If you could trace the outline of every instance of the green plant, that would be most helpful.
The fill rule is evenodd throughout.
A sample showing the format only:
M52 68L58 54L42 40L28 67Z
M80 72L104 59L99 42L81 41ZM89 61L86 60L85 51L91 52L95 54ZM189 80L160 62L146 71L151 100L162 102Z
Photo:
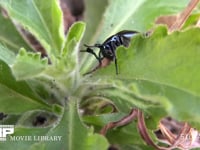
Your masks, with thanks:
M84 22L77 22L70 29L65 37L62 24L62 13L57 0L50 0L47 2L43 0L20 0L20 2L15 0L0 0L0 4L7 12L10 19L6 19L0 15L1 26L0 31L0 112L10 115L1 123L5 124L15 124L15 131L14 136L32 135L39 136L62 136L62 140L57 142L47 141L29 141L19 142L7 141L0 144L0 149L32 149L49 150L57 149L78 150L108 149L108 143L115 144L120 148L125 150L132 149L151 149L144 144L138 133L134 123L124 127L113 130L108 133L107 138L98 134L99 130L108 122L117 120L128 113L133 106L142 109L148 117L146 120L149 129L155 129L158 122L162 117L169 115L181 120L185 120L195 124L199 129L199 112L200 86L198 85L200 78L199 63L200 65L199 53L200 29L193 27L188 28L182 31L178 31L168 34L166 27L162 26L155 27L153 24L156 17L162 15L180 12L187 4L187 0L181 1L177 0L157 1L140 0L136 1L129 0L105 1L86 1L87 10L86 15L87 30ZM106 37L124 29L136 30L144 32L153 27L155 28L153 33L150 37L146 38L140 35L133 38L129 47L130 48L118 47L117 52L120 74L116 76L113 64L98 70L91 76L83 76L83 74L94 67L96 60L88 54L79 54L80 40L84 43L92 44L97 41L104 41ZM46 51L48 57L41 58L41 53L34 53L34 48L27 44L18 32L22 28L28 30L40 43ZM38 116L44 117L44 123L37 122ZM93 9L97 3L102 7ZM89 17L94 14L96 17Z

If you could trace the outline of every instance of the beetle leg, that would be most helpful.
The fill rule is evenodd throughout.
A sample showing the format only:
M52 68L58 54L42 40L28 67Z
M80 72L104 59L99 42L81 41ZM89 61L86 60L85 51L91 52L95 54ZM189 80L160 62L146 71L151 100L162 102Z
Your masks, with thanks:
M116 74L119 74L118 69L117 57L116 56L115 50L112 50L112 51L114 55L114 60L115 64Z
M102 55L101 50L100 48L98 59L99 57L98 62L99 60L99 65L101 68L102 62L103 56L102 58L101 53Z
M102 62L103 57L101 57L101 52L100 50L98 56L97 56L95 52L95 56L96 58L99 62L98 66L95 67L95 68L88 72L83 75L85 75L93 73L95 71L101 67L102 63L101 60ZM94 52L93 51L93 53L94 53Z
M85 50L81 50L81 52L87 52L95 56L95 57L99 62L100 66L101 65L101 61L102 59L100 55L101 52L99 52L99 56L97 56L97 55L93 50L92 48L100 48L101 46L101 44L96 44L93 46L91 46L84 44L85 48L86 47L88 48ZM100 49L100 51L101 51L101 50Z
M115 66L116 74L119 74L117 62L117 58L115 58Z
M96 71L99 67L99 65L93 69L92 70L88 72L83 74L83 76L90 74Z
M95 56L96 59L99 60L99 58L93 50L94 49L92 49L88 47L86 50L82 50L79 52L87 52Z
M116 74L119 74L118 69L117 58L115 56L114 60L115 58L115 64Z

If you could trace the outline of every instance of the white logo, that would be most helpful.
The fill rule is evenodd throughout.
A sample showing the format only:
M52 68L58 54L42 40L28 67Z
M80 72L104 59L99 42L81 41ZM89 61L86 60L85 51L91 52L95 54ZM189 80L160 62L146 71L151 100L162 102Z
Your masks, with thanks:
M14 125L0 125L0 141L6 141L6 139L7 135L15 133L14 132Z

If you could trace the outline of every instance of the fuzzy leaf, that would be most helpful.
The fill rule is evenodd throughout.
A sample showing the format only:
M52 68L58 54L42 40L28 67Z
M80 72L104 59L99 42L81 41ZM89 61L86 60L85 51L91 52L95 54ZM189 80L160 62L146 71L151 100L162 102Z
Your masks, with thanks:
M12 71L14 75L17 80L22 80L30 78L32 78L39 75L46 67L48 64L48 59L46 58L41 59L41 55L40 53L36 53L26 52L25 49L21 49L17 57L15 62L12 66Z
M115 73L114 63L105 68L98 71L100 75L105 75L106 78L115 77L123 80L124 84L129 84L125 86L117 84L117 88L126 90L120 90L124 95L117 92L113 92L112 98L121 109L125 110L130 107L130 104L142 108L153 106L157 109L156 104L161 108L165 107L162 111L166 111L174 117L190 120L193 118L199 122L199 110L200 94L199 96L200 86L196 83L200 83L200 72L198 68L200 63L199 52L200 28L192 28L183 32L175 32L169 35L168 35L165 27L158 27L150 38L146 38L139 36L133 38L131 45L128 49L122 47L117 50L117 54L120 74L116 76ZM124 100L128 102L128 106L120 104ZM109 91L100 91L104 94ZM133 98L127 97L133 94Z
M200 87L196 83L200 82L200 75L199 66L200 62L199 55L199 51L198 47L200 46L199 39L200 41L200 35L199 37L200 30L199 28L195 28L181 32L174 32L173 34L167 35L166 29L162 27L159 27L152 36L146 39L142 39L142 37L137 37L139 38L133 40L132 45L127 51L119 50L118 54L121 73L122 78L128 78L143 79L149 81L153 81L158 83L167 85L193 93L195 95L199 96L200 91ZM131 66L132 69L128 68Z
M10 50L6 48L0 44L0 60L1 60L8 64L8 65L12 65L14 63L15 59L16 58L15 53Z
M163 1L155 0L151 1L147 0L138 0L134 1L130 0L118 0L117 2L115 1L110 1L109 6L106 11L105 14L103 28L100 30L104 31L104 33L108 35L108 33L111 35L116 33L117 32L125 29L126 30L134 30L138 31L143 32L147 31L151 26L152 28L152 24L155 20L155 18L162 15L173 14L180 12L185 7L186 7L189 2L189 0L181 0L183 1L175 0L167 0Z
M133 0L110 0L107 7L103 17L102 17L101 21L97 27L96 32L92 33L93 36L91 36L92 42L91 44L91 40L90 40L86 41L86 44L90 44L93 45L96 43L103 43L109 36L113 35L122 30L135 30L141 32L145 32L148 30L152 30L150 29L154 27L154 22L156 18L162 15L176 14L177 13L181 12L187 5L189 1L190 0L166 0L162 1L158 0ZM91 66L95 67L94 66L95 62L97 62L94 57L87 53L80 58L82 58L81 67L83 73L88 72L86 71L91 70ZM98 7L95 2L94 4L94 8ZM90 32L87 34L91 34Z
M8 13L11 18L12 19L16 21L31 32L41 43L44 48L46 49L49 54L60 55L61 50L62 50L64 38L64 33L62 23L62 13L57 0L49 0L48 2L39 0L23 0L17 1L13 0L9 1L0 0L0 4L3 8L7 10Z
M1 96L0 101L1 105L0 106L0 110L5 113L21 113L29 110L36 109L42 109L46 110L51 111L51 107L44 103L40 97L36 94L33 91L25 81L21 81L19 82L15 80L11 73L10 69L4 62L0 61L0 94Z
M108 144L107 140L102 136L98 134L94 134L92 130L88 130L82 123L78 115L77 108L74 99L70 99L73 100L68 103L65 111L59 123L58 123L54 126L39 128L30 128L16 127L15 130L14 134L11 136L29 136L29 141L12 141L8 139L7 141L2 144L0 144L0 148L3 149L11 149L14 145L16 150L21 150L30 149L34 150L39 147L41 147L38 149L47 150L63 149L72 150L78 150L76 149L85 150L107 150ZM61 137L60 140L54 141L42 141L41 137L45 137L44 136L48 137L53 137L57 136ZM29 119L29 114L25 116Z
M68 64L70 61L75 63L77 66L78 56L78 52L77 43L78 45L83 36L83 34L85 30L85 23L81 22L76 22L78 23L73 24L70 28L68 33L67 34L66 44L64 48L63 54L64 58L67 56L67 59L66 57ZM72 66L73 68L76 66Z
M18 32L13 24L10 19L6 18L4 18L0 13L0 22L1 26L0 31L0 43L6 47L10 49L14 52L18 52L18 50L22 47L26 48L27 50L31 50L32 48L28 45L27 44Z
M106 150L106 149L108 146L107 141L102 136L91 133L82 123L78 115L77 110L76 102L74 101L77 99L70 99L69 104L68 102L67 107L62 119L58 126L52 130L47 134L48 136L55 135L60 135L62 136L62 140L61 143L57 144L55 144L51 142L47 143L46 148L48 150L62 149L77 150L77 149L82 150L93 150L94 147L101 147L102 150ZM82 139L81 140L77 140L77 138L78 136L78 139ZM98 144L97 142L98 139ZM96 143L95 141L96 139Z

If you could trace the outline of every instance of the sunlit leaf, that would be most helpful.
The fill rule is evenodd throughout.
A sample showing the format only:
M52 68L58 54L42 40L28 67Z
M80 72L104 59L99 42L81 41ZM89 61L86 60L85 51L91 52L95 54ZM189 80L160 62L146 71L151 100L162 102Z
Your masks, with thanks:
M17 1L13 0L9 1L0 0L0 5L4 7L3 8L7 10L9 16L31 32L41 43L43 47L47 50L49 54L59 55L62 49L64 39L64 35L62 21L62 13L57 0L52 0L48 1L48 4L46 1L34 0L23 0Z
M150 0L152 1L146 0L110 0L103 16L100 23L99 24L96 29L96 32L91 36L92 42L92 44L90 40L86 41L86 44L90 44L94 45L96 43L102 43L110 36L122 30L135 30L141 32L145 32L152 29L155 25L154 22L156 18L162 15L176 14L177 13L181 12L187 5L189 1L190 0L181 0L183 1L175 0L167 0L163 1L157 0ZM94 63L94 59L90 54L86 54L82 59L82 69L84 73L88 71ZM96 3L92 3L94 8L97 7ZM89 22L89 26L91 26L91 22ZM95 22L94 23L96 26Z
M9 18L7 18L3 17L0 13L0 22L1 26L0 31L0 43L6 47L10 49L14 52L18 52L19 49L22 48L22 47L28 49L26 50L31 50L30 46L26 44L24 40L21 36L17 30L14 25Z
M142 108L153 106L158 106L162 108L170 114L179 118L191 120L191 116L198 119L194 120L199 121L199 93L200 89L197 83L200 82L199 73L199 50L198 50L200 38L198 32L200 32L199 28L195 28L180 32L175 32L169 35L167 33L165 27L158 27L151 37L145 38L141 36L135 37L132 41L131 46L127 49L121 47L117 50L117 54L120 73L119 75L115 75L115 66L112 64L104 69L100 69L97 73L108 77L114 77L122 80L126 86L117 84L117 88L119 88L122 93L121 95L117 92L111 96L118 106L124 110L131 107L130 103L135 106ZM125 100L129 105L122 103ZM108 90L101 92L105 94ZM130 96L132 93L132 100ZM121 89L127 89L124 91Z

